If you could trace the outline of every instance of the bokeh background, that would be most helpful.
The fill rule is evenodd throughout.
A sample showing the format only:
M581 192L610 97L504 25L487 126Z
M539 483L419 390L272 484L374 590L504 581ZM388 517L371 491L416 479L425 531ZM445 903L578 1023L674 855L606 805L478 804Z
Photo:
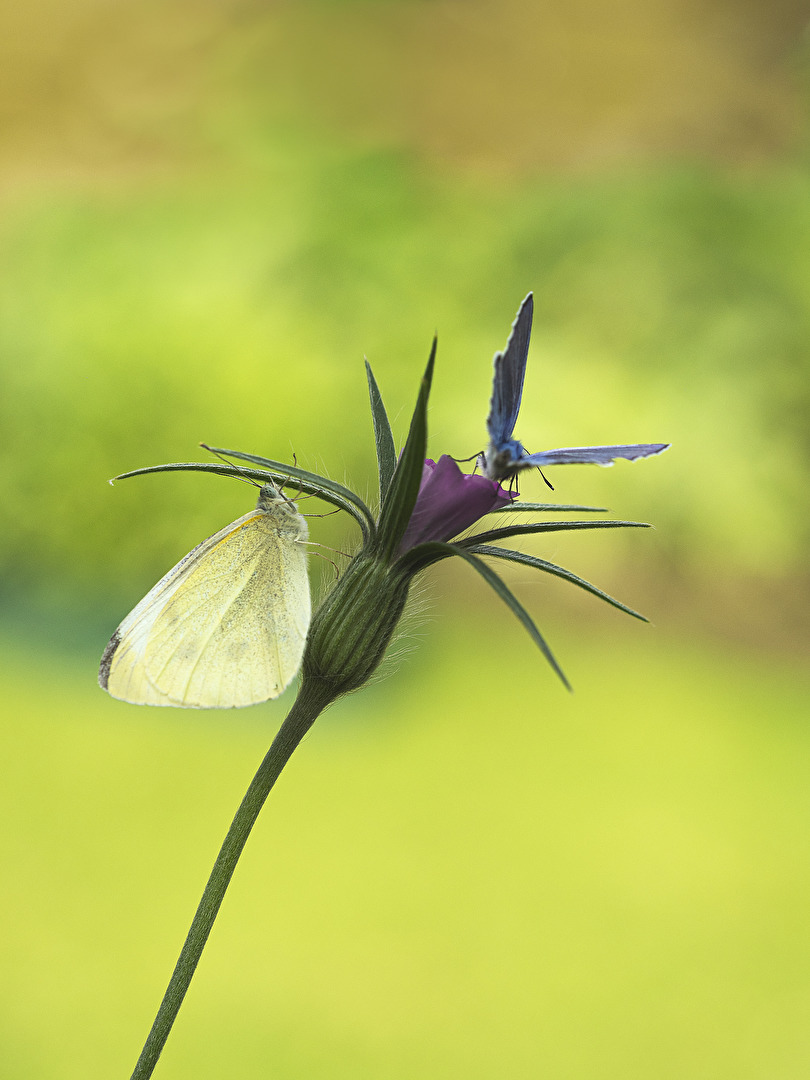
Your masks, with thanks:
M144 464L203 459L200 440L291 460L373 493L373 447L362 360L370 358L401 441L434 330L440 345L431 411L431 451L465 457L482 448L493 352L503 345L521 297L535 290L535 326L519 434L530 447L661 440L675 444L664 457L629 466L549 470L557 498L656 523L657 529L533 540L528 549L572 568L651 616L648 628L557 582L513 574L511 583L544 630L576 690L567 696L512 617L466 568L447 565L426 581L388 679L337 706L318 723L270 799L241 864L158 1073L168 1077L398 1078L805 1078L810 1070L810 721L807 546L810 409L810 167L807 151L806 6L796 0L616 0L411 0L182 0L11 4L0 7L0 518L3 781L0 787L0 1057L4 1076L40 1080L130 1075L226 826L289 701L226 715L139 709L110 700L95 687L96 662L114 626L170 564L253 502L243 485L208 476L152 476L107 486L109 476ZM351 523L329 517L311 524L316 540L345 549L353 543ZM522 484L527 497L548 497L537 475ZM313 558L314 589L332 568Z

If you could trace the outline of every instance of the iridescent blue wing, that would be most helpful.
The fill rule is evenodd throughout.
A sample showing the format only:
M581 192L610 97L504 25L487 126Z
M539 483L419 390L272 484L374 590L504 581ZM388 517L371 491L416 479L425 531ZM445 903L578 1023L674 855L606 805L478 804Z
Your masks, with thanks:
M533 315L533 294L529 293L519 309L504 351L495 353L493 387L487 426L492 451L499 451L510 443L520 407Z
M571 448L564 448L531 454L522 457L517 465L519 469L539 466L592 463L605 466L610 465L616 459L634 460L658 454L667 449L670 444L642 444Z

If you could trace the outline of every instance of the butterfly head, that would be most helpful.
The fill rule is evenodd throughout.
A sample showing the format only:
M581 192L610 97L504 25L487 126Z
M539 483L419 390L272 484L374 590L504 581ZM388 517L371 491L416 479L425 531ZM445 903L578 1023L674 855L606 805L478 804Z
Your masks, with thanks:
M287 502L288 501L281 491L272 484L268 483L261 486L257 502L257 509L269 509L281 501Z
M505 439L498 442L491 441L487 450L478 456L478 464L485 476L490 480L501 481L512 478L522 467L521 461L527 454L520 441L513 439Z
M308 533L307 526L294 501L285 495L282 490L269 483L263 485L260 489L256 509L271 515L277 525L294 534L301 539L305 539Z

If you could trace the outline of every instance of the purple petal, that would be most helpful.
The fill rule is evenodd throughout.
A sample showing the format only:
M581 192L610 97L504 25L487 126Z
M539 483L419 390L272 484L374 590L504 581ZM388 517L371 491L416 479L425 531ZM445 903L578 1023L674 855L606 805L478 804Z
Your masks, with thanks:
M425 461L420 489L411 518L399 546L398 555L419 544L432 541L446 541L464 531L486 514L500 506L509 504L518 494L505 491L498 483L478 474L464 474L452 457L443 454L437 463L429 459Z

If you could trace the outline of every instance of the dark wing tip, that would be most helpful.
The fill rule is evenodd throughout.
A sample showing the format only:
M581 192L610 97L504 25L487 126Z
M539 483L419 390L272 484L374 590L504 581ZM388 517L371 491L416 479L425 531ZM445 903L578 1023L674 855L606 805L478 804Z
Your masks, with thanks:
M98 681L101 688L107 690L110 671L113 658L116 651L121 641L120 632L116 630L106 647L102 656L99 669Z

